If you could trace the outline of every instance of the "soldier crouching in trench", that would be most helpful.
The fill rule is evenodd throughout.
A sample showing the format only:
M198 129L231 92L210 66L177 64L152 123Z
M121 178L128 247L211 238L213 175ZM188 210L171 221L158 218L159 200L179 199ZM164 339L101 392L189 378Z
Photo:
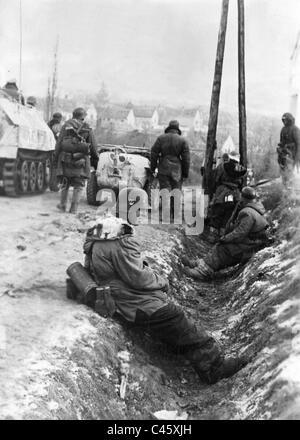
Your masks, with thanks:
M110 217L99 219L93 227L88 230L84 247L84 253L86 254L85 267L99 286L110 286L111 298L114 302L116 311L127 321L140 327L162 342L167 344L185 356L190 362L204 383L211 384L216 382L223 378L232 376L247 363L247 359L240 357L224 358L219 345L203 328L195 326L193 322L189 321L180 308L168 301L167 292L169 288L168 279L158 274L142 260L139 243L133 234L133 227L120 218Z
M82 189L85 184L85 180L90 178L90 164L96 169L98 161L98 154L96 148L96 143L92 129L89 126L84 120L86 116L86 111L82 108L76 108L73 113L73 117L64 124L58 137L55 149L55 153L56 175L61 184L60 204L56 207L64 213L67 207L68 193L70 186L73 186L73 193L71 205L69 212L76 214Z
M254 189L250 187L244 187L241 194L241 200L238 205L232 216L229 220L225 235L221 237L218 243L214 246L210 253L202 259L192 260L184 256L182 260L184 265L189 266L184 269L185 274L199 280L212 279L216 271L245 262L257 251L265 246L269 243L269 238L267 232L269 224L264 216L265 210L261 202L258 201L256 193Z

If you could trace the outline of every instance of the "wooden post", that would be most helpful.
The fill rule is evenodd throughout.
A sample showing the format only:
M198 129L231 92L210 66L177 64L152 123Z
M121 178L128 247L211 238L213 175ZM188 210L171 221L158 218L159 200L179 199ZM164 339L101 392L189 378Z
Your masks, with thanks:
M216 148L216 136L218 117L220 95L222 75L224 54L227 23L229 4L229 0L223 0L220 26L218 38L217 52L216 57L214 77L210 109L210 114L209 118L207 139L205 161L204 172L203 187L206 194L212 195L213 178L212 173L214 155L214 151Z
M239 81L238 94L239 116L239 144L240 162L243 166L247 167L247 140L246 117L246 110L245 87L245 31L244 8L244 0L237 0L238 8L238 71Z

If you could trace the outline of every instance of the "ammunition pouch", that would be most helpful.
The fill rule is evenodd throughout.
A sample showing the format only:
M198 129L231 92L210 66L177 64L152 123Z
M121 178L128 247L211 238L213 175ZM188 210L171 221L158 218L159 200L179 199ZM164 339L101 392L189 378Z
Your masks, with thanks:
M61 154L61 160L65 165L70 166L77 168L85 167L86 163L86 155L82 153L70 153L63 151Z
M66 164L72 164L73 160L73 156L72 153L68 153L63 151L61 154L60 158L61 162L65 163Z
M78 138L74 137L65 137L62 141L61 143L62 151L69 153L82 153L86 155L88 155L89 154L89 150L90 144L85 142L80 142Z
M69 277L66 281L66 290L67 298L75 300L92 308L99 314L104 317L113 316L116 311L116 304L112 296L110 288L108 284L108 280L101 282L96 279L95 281L91 268L84 267L78 262L70 265L67 269L67 273ZM88 258L90 264L92 265L90 259Z
M259 244L261 244L267 241L269 237L268 231L269 226L267 225L263 230L256 232L250 233L248 236L248 237L251 241L256 242Z
M82 159L81 159L74 161L74 166L77 168L81 168L85 167L86 161L83 157Z

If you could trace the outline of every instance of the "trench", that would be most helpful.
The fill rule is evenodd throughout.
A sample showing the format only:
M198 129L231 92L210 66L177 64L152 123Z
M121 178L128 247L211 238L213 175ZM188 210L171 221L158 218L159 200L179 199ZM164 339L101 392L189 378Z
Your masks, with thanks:
M171 286L170 299L183 308L187 316L210 331L228 355L247 354L251 362L234 376L209 386L202 384L187 361L137 329L120 321L102 318L86 307L68 301L65 297L63 270L57 270L55 283L40 282L22 299L24 307L32 301L32 309L43 305L45 312L41 319L49 319L48 333L44 335L37 360L27 358L26 384L27 394L19 406L13 400L10 409L0 406L0 414L6 418L41 419L153 419L158 411L171 411L179 417L183 415L189 419L298 419L300 414L300 397L299 354L300 350L299 299L299 258L300 244L298 199L282 193L282 188L272 187L262 191L261 196L267 207L277 237L273 244L257 253L246 265L225 271L213 282L197 282L184 276L180 259L183 253L192 257L206 254L212 245L198 237L187 237L181 227L139 227L143 250L150 265L169 276ZM128 356L129 372L125 396L120 396L122 355L125 351ZM55 323L56 339L54 339L47 306L55 317L63 312L66 319L61 323ZM73 240L80 229L77 225L71 232ZM57 255L50 264L57 265ZM64 235L69 227L64 225ZM8 305L13 300L7 297ZM53 310L53 300L57 306Z

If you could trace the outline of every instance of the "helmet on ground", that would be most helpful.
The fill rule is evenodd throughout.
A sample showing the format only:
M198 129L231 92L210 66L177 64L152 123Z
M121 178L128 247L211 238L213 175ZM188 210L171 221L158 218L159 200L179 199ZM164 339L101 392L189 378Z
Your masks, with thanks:
M251 200L255 199L257 196L256 191L251 187L247 186L243 188L241 194L244 199Z

